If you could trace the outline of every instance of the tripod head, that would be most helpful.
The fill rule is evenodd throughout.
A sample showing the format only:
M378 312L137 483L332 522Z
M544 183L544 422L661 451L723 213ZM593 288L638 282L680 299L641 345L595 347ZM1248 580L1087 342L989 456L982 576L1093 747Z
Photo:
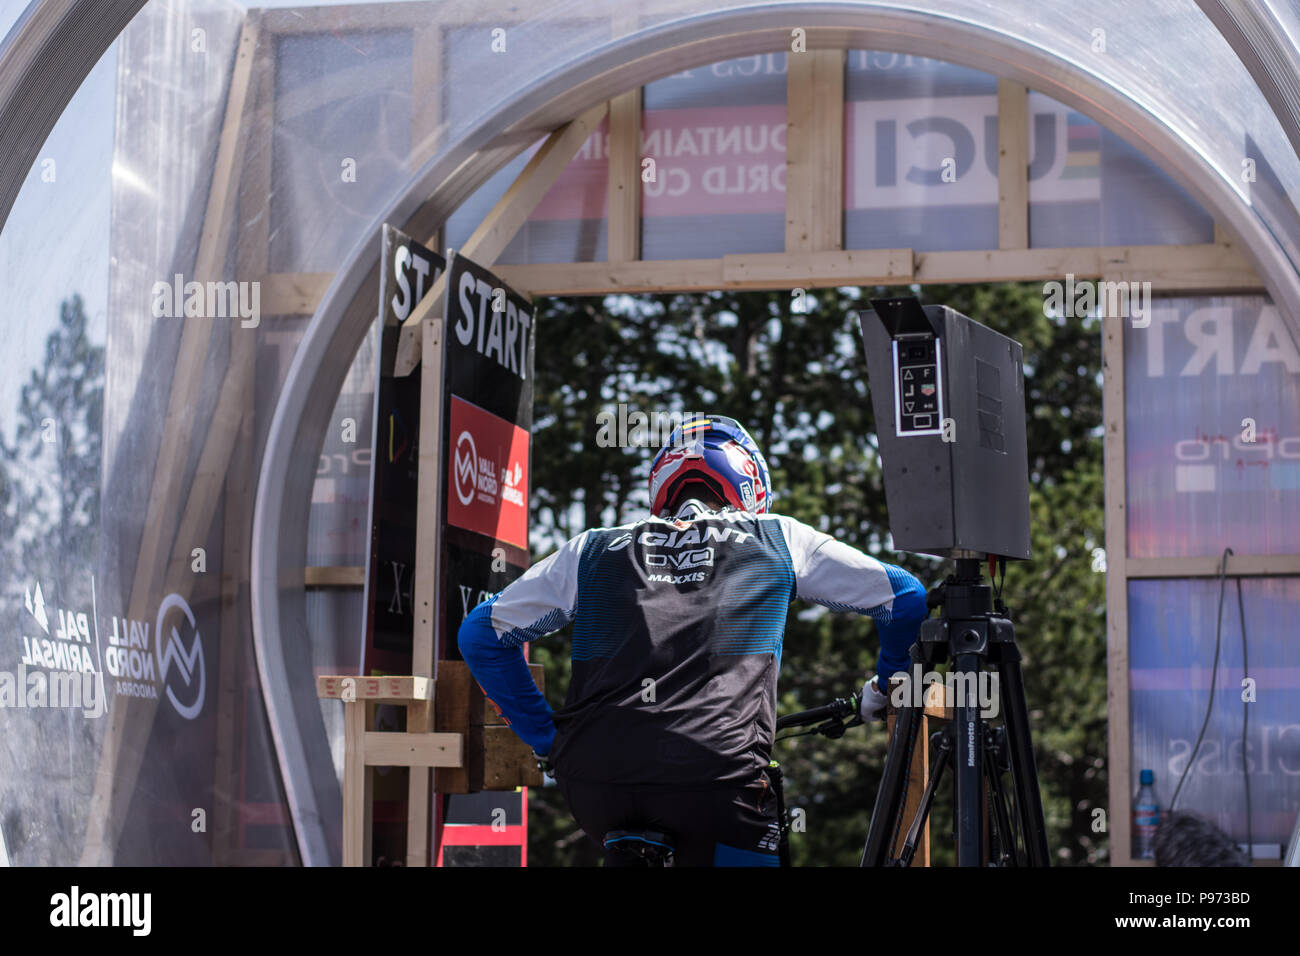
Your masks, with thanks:
M988 589L992 585L984 585L980 571L978 558L957 558L955 569L939 584L927 591L926 602L928 608L946 608L949 601L949 589L965 589L975 587ZM992 597L991 608L999 617L1010 617L1010 610L1002 600L1002 583L1000 581ZM994 555L987 555L990 583L995 579L994 566L999 567L1003 582L1005 578L1006 558ZM963 590L963 597L969 599L969 593ZM964 607L962 611L968 611L970 607ZM956 601L955 595L951 600ZM958 614L949 616L962 616Z

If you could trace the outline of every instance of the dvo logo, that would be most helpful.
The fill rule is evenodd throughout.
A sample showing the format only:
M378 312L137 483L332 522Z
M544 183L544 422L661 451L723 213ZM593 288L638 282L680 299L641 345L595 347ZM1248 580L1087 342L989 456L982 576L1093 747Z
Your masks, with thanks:
M201 713L205 698L206 677L202 642L193 612L183 597L173 592L163 600L157 616L155 646L160 680L166 688L166 696L179 715L187 720L193 720ZM164 625L172 609L179 610L186 623L184 638L174 622L169 631L164 630Z
M468 431L463 431L457 440L454 455L454 481L456 494L463 506L472 503L476 489L476 478L478 466L478 457L472 434Z

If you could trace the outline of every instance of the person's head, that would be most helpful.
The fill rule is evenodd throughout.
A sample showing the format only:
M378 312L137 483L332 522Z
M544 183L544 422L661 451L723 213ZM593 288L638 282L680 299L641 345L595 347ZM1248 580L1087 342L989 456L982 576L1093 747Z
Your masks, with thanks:
M649 480L652 515L667 516L686 500L695 499L716 510L730 507L754 513L767 513L773 497L766 462L756 443L740 423L728 417L713 415L698 415L685 419L673 432L652 463Z
M1159 825L1154 838L1154 863L1159 867L1197 866L1216 867L1249 866L1249 860L1234 841L1209 821L1185 812L1170 812Z

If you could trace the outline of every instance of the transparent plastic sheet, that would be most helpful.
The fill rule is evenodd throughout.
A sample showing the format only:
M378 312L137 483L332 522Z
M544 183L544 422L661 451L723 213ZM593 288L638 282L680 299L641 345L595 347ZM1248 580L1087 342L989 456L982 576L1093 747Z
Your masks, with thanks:
M1227 545L1238 555L1293 554L1300 552L1300 351L1270 299L1258 295L1155 298L1147 326L1125 325L1125 389L1128 555L1135 558L1217 557Z
M218 143L245 26L256 20L277 54L248 79L253 98L238 160L241 168L234 222L218 277L252 283L268 273L328 274L341 267L357 239L392 201L409 176L502 103L562 66L641 26L711 14L743 5L646 1L629 10L625 2L539 2L508 14L486 11L478 0L267 9L218 2L148 3L109 55L114 138L106 145L67 139L67 131L95 129L104 100L92 98L105 71L95 72L50 139L86 150L78 161L111 187L111 210L63 176L64 192L41 180L42 163L36 165L4 229L0 283L12 308L5 314L6 339L39 343L35 362L27 351L6 349L8 380L22 381L42 358L58 304L87 282L108 288L90 315L90 342L107 347L98 467L99 519L84 520L75 544L43 544L33 532L5 535L42 555L6 553L2 600L9 621L22 620L1 652L0 668L18 666L22 638L41 626L25 605L34 580L57 580L41 590L57 628L57 610L81 612L92 567L97 577L90 615L101 625L100 650L113 618L156 625L170 574L180 574L191 543L176 540L193 489L225 479L248 496L237 501L224 489L192 539L207 555L206 577L186 599L201 637L211 687L228 686L231 697L210 696L202 735L203 769L158 757L161 734L194 735L195 723L177 714L164 694L187 686L172 663L153 717L121 744L126 758L140 765L115 779L117 789L97 798L95 778L111 716L97 723L64 713L0 712L10 745L0 759L0 823L14 862L236 862L212 849L271 850L245 859L293 859L294 848L275 752L256 680L250 629L246 539L252 508L251 496L282 382L307 326L309 311L275 313L269 302L258 329L240 330L230 319L152 318L152 283L189 273L200 255ZM1191 1L1135 5L1123 1L1046 5L957 0L906 5L953 20L981 23L1079 64L1170 122L1250 205L1296 263L1300 222L1290 197L1300 194L1300 164L1250 76ZM309 591L305 663L290 690L304 712L313 711L321 787L337 786L339 725L315 699L312 673L348 662L348 629L360 600L354 594ZM1167 220L1145 238L1118 227L1129 200L1118 199L1098 228L1101 241L1204 242L1206 214L1136 149L1141 145L1116 141L1117 176L1147 177L1166 193ZM353 563L356 475L328 495L316 481L291 493L318 500L304 529L306 563ZM194 841L185 813L212 799L186 790L188 775L203 788L218 772L233 740L247 748L252 776L242 783L240 812L210 842ZM229 426L220 392L247 330L252 344L252 414L241 422L227 463L209 478L198 466L209 436ZM599 259L603 255L603 222L585 216L583 228L557 240L555 220L532 222L502 262ZM134 609L130 606L141 542L150 538L147 501L155 480L153 461L173 454L171 471L161 476L182 489L166 510L155 566ZM184 328L210 322L183 428L163 430ZM368 441L364 394L324 398L334 409L323 455L344 454L330 445L343 417L356 417L362 441ZM688 107L672 99L670 77L649 84L646 109ZM16 394L0 406L0 432L13 444L18 417ZM37 267L19 246L37 250L46 260L73 259L79 274ZM416 54L432 35L452 40L437 63ZM674 255L671 233L648 237L647 254ZM226 620L229 595L212 590L212 582L231 576L236 612ZM93 806L101 832L92 855L83 854ZM338 820L325 806L321 817L337 849ZM778 227L755 230L751 240L772 246ZM597 171L578 201L600 200ZM167 452L163 434L182 434L184 451ZM0 503L11 523L20 520L16 497ZM917 248L946 248L919 230ZM179 619L180 653L195 646ZM1253 183L1242 180L1243 160L1255 160ZM493 29L504 28L505 51L493 48ZM1274 3L1286 23L1296 23L1291 8ZM38 458L33 467L44 482L52 472ZM354 161L355 181L343 178L345 160ZM285 109L271 108L264 97L280 97ZM1068 237L1068 215L1054 229ZM43 302L39 316L24 303Z
M1132 791L1136 791L1140 769L1153 769L1158 803L1167 811L1183 773L1187 776L1175 808L1205 816L1237 842L1246 843L1248 822L1243 763L1250 776L1250 830L1253 843L1286 843L1295 825L1297 803L1300 799L1300 723L1294 705L1300 681L1300 648L1293 639L1295 608L1300 599L1300 578L1244 579L1241 583L1249 670L1243 669L1241 624L1235 582L1227 580L1223 598L1219 661L1210 718L1199 750L1192 757L1210 700L1220 589L1218 579L1129 581L1130 702L1132 725ZM1243 746L1243 716L1247 721Z

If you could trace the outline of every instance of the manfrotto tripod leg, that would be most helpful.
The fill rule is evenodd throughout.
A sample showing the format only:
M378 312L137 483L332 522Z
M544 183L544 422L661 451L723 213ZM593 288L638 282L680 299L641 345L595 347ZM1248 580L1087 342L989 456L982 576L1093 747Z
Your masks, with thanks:
M984 771L983 750L984 744L983 725L976 693L972 692L980 675L982 654L976 653L959 653L954 655L954 675L957 687L967 689L959 692L954 711L954 728L956 735L956 756L954 797L955 805L954 817L957 839L956 864L963 867L984 865L984 824L983 811Z
M985 762L986 776L989 782L991 808L997 841L997 856L991 855L993 865L1006 866L1021 866L1021 861L1016 833L1012 830L1007 805L1007 796L1002 784L1002 775L1010 769L1006 753L1004 729L999 727L986 728Z
M1050 866L1045 823L1032 743L1019 653L1012 638L999 641L999 683L1015 792L1015 800L1030 866Z
M953 751L951 727L945 727L931 735L930 740L932 752L935 756L927 783L897 860L897 866L910 867L921 832L932 806L935 793Z
M897 708L894 728L890 740L881 782L871 817L868 836L860 862L861 866L883 866L887 863L898 821L903 810L909 763L921 722L922 707L913 706L912 695L909 691L903 706ZM913 665L920 663L916 645L911 650Z

